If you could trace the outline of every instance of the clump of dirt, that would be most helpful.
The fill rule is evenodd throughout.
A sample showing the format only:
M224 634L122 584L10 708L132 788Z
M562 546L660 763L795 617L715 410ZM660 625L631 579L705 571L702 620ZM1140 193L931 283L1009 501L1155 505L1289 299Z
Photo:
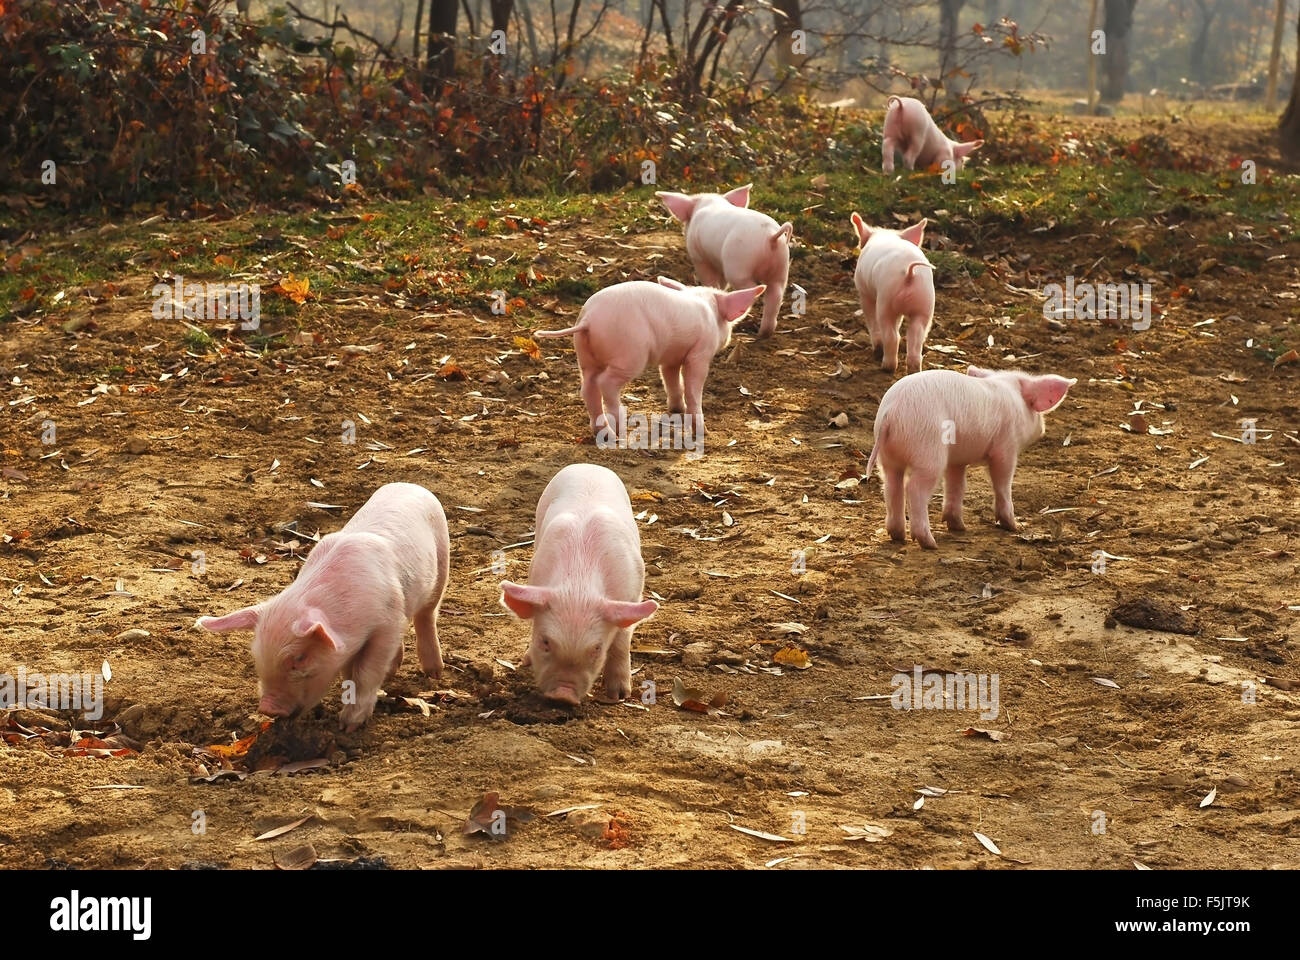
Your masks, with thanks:
M330 723L316 724L302 723L289 720L279 720L263 730L247 752L246 763L247 769L277 768L285 764L331 756L338 748L334 729Z
M1124 624L1130 627L1189 635L1196 635L1200 630L1200 624L1196 618L1170 602L1143 596L1132 596L1127 599L1122 599L1110 612L1108 620Z

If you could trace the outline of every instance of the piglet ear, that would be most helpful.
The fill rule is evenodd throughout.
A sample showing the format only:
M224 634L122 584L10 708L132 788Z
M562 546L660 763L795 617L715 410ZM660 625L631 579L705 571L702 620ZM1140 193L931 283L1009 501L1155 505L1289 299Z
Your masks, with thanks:
M910 242L919 247L922 243L925 229L928 223L928 219L922 219L919 223L905 229L899 233L901 238Z
M747 208L749 204L750 194L753 184L751 183L727 192L723 196L728 202L735 206L742 208Z
M987 378L993 376L994 371L974 365L969 365L967 371L967 375L972 377L981 378Z
M1020 390L1027 405L1036 412L1043 413L1050 412L1062 403L1069 388L1078 382L1076 378L1069 379L1054 375L1026 376L1020 380Z
M235 630L250 630L255 628L259 618L260 612L258 607L254 606L241 609L220 617L203 616L196 619L196 625L204 629L215 632L225 632Z
M544 588L517 584L510 581L503 581L501 585L502 591L501 604L521 619L530 619L541 609L545 608L549 602L549 591Z
M335 652L341 652L345 649L342 641L325 625L318 611L312 610L307 615L300 617L293 627L294 636L305 637L305 649L311 649L314 644Z
M753 303L766 289L765 285L758 286L716 295L717 306L722 320L729 323L736 321L743 317Z
M653 615L658 610L658 604L652 600L646 600L639 603L607 600L602 611L603 619L616 625L621 628L628 628Z
M851 216L851 223L853 227L860 244L865 246L871 235L871 229L863 220L857 212L853 212Z
M953 144L953 153L956 158L964 158L984 144L984 139L980 139L972 141Z
M672 215L684 224L689 221L694 211L698 198L688 195L679 193L660 191L656 195Z
M663 276L658 276L657 281L661 286L678 291L685 290L686 286L682 283L671 278Z

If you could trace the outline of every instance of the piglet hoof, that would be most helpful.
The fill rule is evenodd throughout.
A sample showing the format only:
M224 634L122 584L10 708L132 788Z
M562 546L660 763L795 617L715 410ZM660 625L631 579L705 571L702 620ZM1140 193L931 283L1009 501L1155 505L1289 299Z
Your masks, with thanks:
M879 345L873 345L872 349L873 353L873 357L876 362L879 362L883 360L883 347Z
M439 650L438 652L428 653L423 650L419 651L422 670L429 676L436 680L441 678L444 667L444 663Z
M891 528L887 531L891 541L901 543L906 541L904 528L900 527L895 529Z
M1019 526L1014 515L998 516L998 525L1011 532L1018 532Z
M927 530L926 531L914 532L913 537L916 542L924 549L937 549L937 543L931 532Z
M963 519L959 516L945 516L944 519L948 530L952 532L962 532L967 529Z
M631 683L630 678L606 678L603 685L604 692L608 700L617 702L625 699L631 694Z
M366 723L374 709L365 710L358 705L347 705L340 711L339 722L340 730L346 733L353 733Z

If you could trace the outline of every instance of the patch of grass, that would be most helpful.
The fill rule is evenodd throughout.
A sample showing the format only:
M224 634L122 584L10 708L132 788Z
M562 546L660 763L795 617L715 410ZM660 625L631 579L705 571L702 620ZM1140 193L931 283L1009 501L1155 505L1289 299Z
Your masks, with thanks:
M214 339L198 326L187 325L185 334L182 339L187 348L196 352L206 352L214 346Z
M6 224L0 215L0 235L38 234L28 245L42 248L0 273L0 318L34 307L54 314L81 307L80 287L170 271L197 280L224 281L233 273L296 275L327 305L332 296L398 289L412 303L482 309L495 289L534 303L539 296L579 302L604 283L571 253L574 238L590 253L639 234L679 230L654 197L655 189L723 189L745 180L706 184L681 181L665 161L656 185L635 184L607 194L565 193L563 186L527 196L422 197L389 202L359 202L341 211L257 211L230 221L125 223L104 232L97 224L77 229L54 213L34 224ZM795 224L795 260L833 254L851 255L856 245L848 217L856 210L872 225L896 229L927 216L931 230L978 251L992 237L1020 236L1029 231L1102 234L1101 248L1117 245L1132 229L1165 215L1174 222L1234 216L1251 225L1260 241L1286 241L1300 216L1300 179L1273 173L1271 182L1243 185L1237 170L1192 171L1140 166L1127 157L1065 161L1055 165L993 164L977 156L952 184L930 170L885 176L879 170L878 131L863 113L826 125L824 147L799 167L753 167L753 207ZM935 252L931 258L943 276L977 275L985 269L981 260L952 250ZM1257 249L1231 250L1234 242L1216 230L1212 242L1221 261L1255 269ZM297 308L274 296L262 299L266 316L292 315ZM541 279L520 278L539 254L550 266L537 266ZM1130 244L1139 260L1167 259ZM496 257L496 264L474 259L476 253ZM0 258L9 259L18 251L0 247Z

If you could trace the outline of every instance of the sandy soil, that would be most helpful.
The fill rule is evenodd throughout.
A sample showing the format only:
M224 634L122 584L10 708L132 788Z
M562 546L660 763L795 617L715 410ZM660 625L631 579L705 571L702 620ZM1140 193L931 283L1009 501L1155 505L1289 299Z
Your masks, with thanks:
M77 296L64 316L7 328L0 521L0 664L45 672L111 672L104 720L11 712L0 748L0 865L267 867L320 859L400 866L752 866L1037 867L1300 867L1300 619L1300 364L1274 365L1259 345L1300 346L1300 244L1268 237L1236 250L1255 265L1211 264L1211 238L1251 224L1170 217L1078 239L1062 229L1024 237L946 225L947 239L987 259L979 277L942 271L928 365L1021 366L1080 378L1016 474L1017 535L994 527L988 478L972 470L965 534L938 533L937 552L887 541L878 479L861 480L875 406L892 378L873 367L851 288L851 250L802 247L792 275L810 291L806 317L787 316L771 342L744 335L716 363L704 397L711 430L702 460L675 452L599 451L587 439L573 350L554 340L533 360L513 343L517 334L576 314L578 298L559 298L516 315L395 309L376 293L266 321L268 332L307 330L309 342L259 355L234 336L208 352L187 349L180 324L150 318L149 274L123 278L118 298L97 305ZM330 701L299 720L261 728L247 634L216 636L192 628L194 617L252 603L286 586L316 536L337 529L380 483L421 482L440 496L452 524L452 579L440 626L450 669L439 686L420 674L413 646L367 727L340 735ZM587 459L622 475L641 515L649 588L664 607L636 633L635 683L654 682L657 702L554 709L534 695L521 658L527 631L497 605L499 580L526 578L530 548L511 547L494 570L493 552L529 539L536 496L557 468ZM1120 279L1133 266L1132 231L1141 231L1165 315L1140 334L1088 320L1049 330L1031 290L1071 272ZM610 236L596 218L550 224L546 268L615 279L690 272L676 231ZM891 709L891 677L916 668L998 675L999 712ZM504 839L463 833L466 817L487 791L538 816L510 819ZM675 680L727 702L714 714L679 709L669 694ZM662 409L661 388L651 376L628 390L634 412ZM537 236L517 233L469 245L536 256ZM810 656L807 670L772 661L789 642ZM98 328L65 334L60 321L90 315ZM224 762L210 749L257 734ZM1241 443L1241 418L1257 418L1257 443ZM433 376L450 356L467 379ZM257 836L310 815L298 828L264 841ZM40 443L44 421L55 421L56 443ZM356 423L356 443L342 443L342 421ZM88 725L108 746L81 739ZM292 775L283 765L319 759Z

